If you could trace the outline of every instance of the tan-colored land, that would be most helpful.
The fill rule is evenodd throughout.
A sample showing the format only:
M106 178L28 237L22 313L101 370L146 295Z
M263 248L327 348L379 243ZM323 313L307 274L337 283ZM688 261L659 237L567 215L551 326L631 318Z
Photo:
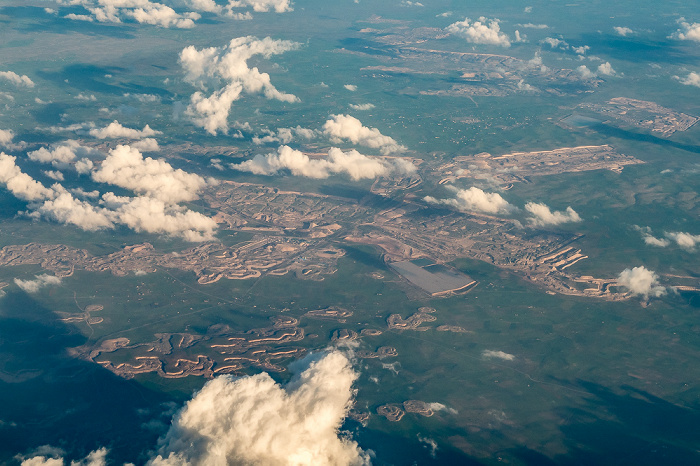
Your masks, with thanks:
M384 347L379 347L376 351L372 351L362 350L355 351L355 356L361 359L370 359L379 358L394 357L398 356L398 352L396 348L387 346L382 346Z
M397 422L401 420L405 414L405 412L399 405L393 404L386 404L388 405L383 405L377 408L377 413L382 416L393 422Z
M419 400L408 400L403 402L403 406L404 410L408 413L415 413L427 417L433 416L434 412L427 403Z
M432 327L422 327L421 325L426 322L432 322L438 319L430 313L419 310L419 311L405 319L402 318L400 314L391 314L387 320L387 325L390 330L404 330L427 331Z
M238 372L252 366L268 371L280 372L285 370L284 365L278 365L274 361L300 357L305 352L305 348L289 345L304 339L304 330L298 327L298 320L287 316L281 316L273 319L272 325L264 328L252 329L246 332L234 331L227 326L219 325L211 327L206 334L201 335L186 333L155 333L156 338L153 342L132 344L127 338L108 339L95 346L78 347L72 350L75 355L99 364L123 378L131 378L140 373L156 372L161 377L172 378L185 377L190 375L212 377L216 374ZM115 357L121 360L121 354L128 349L129 361L117 363L112 361Z
M570 273L571 267L588 255L575 245L580 236L574 234L523 228L516 220L491 215L433 209L410 191L422 185L423 179L450 181L460 177L491 173L505 183L524 181L531 177L586 170L613 169L641 161L617 152L609 145L576 147L532 152L519 152L495 156L488 154L455 157L448 161L439 157L428 162L418 163L418 172L405 176L379 178L372 184L371 193L359 201L337 196L283 190L257 184L224 181L202 193L202 201L215 212L222 229L254 232L250 240L230 246L215 242L200 244L178 252L161 253L148 243L131 245L109 255L95 256L82 249L65 246L33 243L0 248L0 266L36 264L60 277L70 276L77 269L96 272L105 271L119 276L154 272L160 269L174 269L192 272L203 285L223 279L248 279L271 275L293 274L300 279L319 280L336 271L339 259L346 255L342 245L353 243L373 245L382 249L385 262L404 261L425 257L441 265L462 257L479 260L510 271L550 291L565 294L620 299L622 294L590 290L596 283ZM324 318L323 313L310 313L309 317ZM347 317L328 315L324 317L340 320Z
M593 111L602 115L611 117L622 121L633 126L660 133L666 138L677 131L684 131L696 124L699 118L664 107L653 102L621 97L616 97L603 104L581 104L580 107Z
M530 177L554 175L564 173L606 169L618 172L627 165L639 164L644 163L635 157L621 154L609 145L582 146L530 152L517 152L495 156L487 153L478 154L474 157L457 156L451 161L435 167L436 171L440 173L440 184L454 181L461 178L466 178L485 173L504 184L511 184L517 182L527 182Z

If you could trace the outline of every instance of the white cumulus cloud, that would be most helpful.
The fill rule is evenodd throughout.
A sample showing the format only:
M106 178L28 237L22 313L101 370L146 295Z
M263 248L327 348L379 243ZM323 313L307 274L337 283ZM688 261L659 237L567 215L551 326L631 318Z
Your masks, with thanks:
M53 192L35 180L30 176L22 172L20 168L16 165L16 157L0 152L0 184L4 185L13 195L23 200L34 201L49 198Z
M552 211L548 206L543 203L538 203L530 202L525 205L525 210L534 215L529 220L534 225L540 226L555 225L572 222L578 222L582 221L581 217L569 206L565 212L557 211Z
M693 86L700 87L700 73L695 72L691 72L685 77L673 76L674 79L678 80L681 84Z
M93 171L92 177L95 181L107 183L129 189L140 194L144 194L168 203L176 203L198 199L198 192L207 185L208 181L198 175L186 172L180 169L175 169L163 159L144 158L140 151L128 145L119 145L111 150L108 156L101 164L98 170Z
M596 74L590 70L587 66L583 65L582 65L577 68L577 70L585 80L591 78L596 77Z
M674 34L668 37L683 40L689 40L697 42L700 42L700 23L688 23L683 17L678 20L680 27Z
M683 232L671 232L664 234L669 238L674 241L682 248L688 251L695 251L696 246L700 243L700 235L693 235L689 233Z
M273 175L282 170L289 170L293 175L319 179L326 178L333 174L347 174L352 180L368 179L395 174L402 174L411 173L416 170L412 163L402 159L390 158L368 157L354 150L344 152L337 148L331 148L328 153L328 157L321 159L311 159L305 154L288 146L281 146L276 153L264 155L256 155L253 159L237 164L229 165L234 169L262 175Z
M446 28L448 32L455 34L464 38L470 43L495 45L503 47L508 47L511 45L508 36L500 31L499 19L489 19L481 16L477 21L471 21L468 17L463 21L453 23Z
M658 278L655 272L647 269L643 266L624 269L617 278L618 285L625 287L634 295L638 295L646 297L651 296L658 297L666 293L666 289L662 286L658 284Z
M82 229L90 231L112 228L117 224L125 225L135 231L178 236L190 241L205 241L213 239L217 226L214 220L204 215L174 204L175 200L189 198L196 195L195 189L201 178L195 179L184 173L179 173L170 166L151 159L144 160L139 153L137 158L132 153L125 161L117 156L112 162L114 170L104 172L105 180L125 166L124 174L129 175L129 163L135 160L146 172L114 183L134 190L163 197L162 193L151 191L159 188L167 190L177 186L183 190L166 201L151 196L128 197L118 196L111 192L106 192L96 206L85 200L77 199L58 182L49 189L21 171L15 162L15 157L0 152L0 185L4 185L12 194L21 199L29 201L30 216L34 218L47 218L61 223L74 225Z
M158 131L151 129L149 125L147 125L141 130L125 127L115 120L104 128L94 128L89 131L89 134L94 137L100 139L113 139L117 138L138 139L151 137L162 133Z
M179 13L169 6L164 4L147 0L59 0L59 3L74 6L82 6L90 15L72 13L63 17L68 19L86 21L96 21L106 23L121 23L126 19L135 21L139 23L153 25L165 28L191 28L195 26L195 21L200 19L201 15L193 11Z
M323 129L324 133L331 138L333 142L340 142L344 140L367 147L379 149L383 155L387 155L392 153L401 152L407 149L403 146L398 144L393 138L383 135L378 129L366 127L362 124L360 120L349 115L340 114L338 115L332 115L330 119L325 122Z
M221 376L209 382L175 417L168 433L160 442L159 455L148 463L152 466L176 465L180 466L240 464L279 465L369 465L369 456L353 441L339 434L339 429L351 405L354 393L352 386L358 375L352 368L347 358L339 352L332 352L310 363L308 368L284 386L280 386L266 373L240 378Z
M226 133L228 129L227 121L233 102L239 99L242 93L262 93L265 97L286 102L295 102L299 99L294 95L281 92L272 85L269 74L260 72L257 67L249 68L247 62L253 56L260 55L266 58L298 48L299 44L291 41L275 40L268 37L261 40L251 36L233 39L227 46L220 48L213 47L198 50L193 46L187 47L180 52L180 63L186 74L184 79L201 89L192 95L186 112L194 123L214 135L219 131ZM208 95L204 95L209 89L216 89Z
M35 84L28 76L24 75L20 75L12 71L0 71L0 78L18 86L23 86L33 88Z
M370 103L365 103L363 104L351 104L349 105L352 109L360 111L372 110L371 109L375 108L375 105Z
M58 277L46 274L36 275L34 280L23 280L15 278L14 281L15 284L24 291L28 293L37 293L40 289L50 285L58 285L61 283L61 279Z
M631 34L635 34L633 30L627 27L621 27L617 26L613 28L617 34L624 37Z
M65 466L64 460L61 456L64 452L60 449L44 446L39 449L39 452L35 452L35 456L23 458L20 466ZM106 466L106 457L108 453L107 449L103 447L90 453L82 461L71 461L70 466Z
M102 155L99 151L89 147L83 146L75 140L67 140L60 143L54 144L48 149L43 147L35 151L28 152L28 159L42 163L50 163L54 166L58 167L62 167L74 162L79 158L92 157L90 156Z
M515 356L511 354L502 351L488 350L484 350L482 353L482 357L489 359L500 359L510 361L514 360Z
M102 196L102 203L110 209L109 216L117 223L123 224L137 232L143 232L178 236L192 242L208 241L213 239L217 225L214 220L200 213L175 205L169 204L161 200L145 196L131 197L118 196L108 192Z
M460 211L473 211L494 214L504 214L514 211L516 208L505 200L499 193L488 193L477 187L471 187L468 189L459 189L452 187L447 187L454 192L454 197L447 199L437 199L428 195L424 199L428 203L447 205L452 207Z
M597 73L600 74L608 76L614 76L618 73L614 70L609 62L605 62L605 63L599 65L597 69Z

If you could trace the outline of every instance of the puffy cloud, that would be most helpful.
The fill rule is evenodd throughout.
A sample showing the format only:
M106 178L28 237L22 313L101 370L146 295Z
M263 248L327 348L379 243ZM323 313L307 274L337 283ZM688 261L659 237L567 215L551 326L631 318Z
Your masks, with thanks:
M47 218L61 223L74 225L84 230L93 231L112 227L116 224L122 224L137 231L178 236L190 241L212 240L217 226L215 220L171 203L195 196L200 177L175 170L165 162L142 158L137 150L138 157L130 153L125 157L119 157L126 151L118 146L119 153L111 161L111 170L106 170L103 176L107 179L115 173L122 173L126 178L113 183L131 189L164 197L163 191L171 192L177 187L183 191L172 194L167 203L163 200L146 196L132 198L117 196L110 192L104 194L100 202L103 206L95 206L84 200L77 199L60 184L54 184L50 190L20 170L15 163L16 158L0 152L0 182L18 198L30 201L30 216L36 218ZM130 169L138 165L143 173L129 177Z
M17 143L12 143L15 135L12 130L4 130L0 129L0 146L1 146L9 150L20 150L26 148L26 144L23 140Z
M86 174L91 172L93 168L94 164L89 158L83 158L77 161L76 160L74 167L77 173L82 174Z
M252 7L254 12L265 12L274 11L277 13L281 13L293 11L291 0L230 0L226 8L229 12L234 8Z
M66 19L75 20L79 21L94 22L95 18L91 16L72 13L71 13L64 16L62 16Z
M670 245L670 241L666 239L662 238L657 238L653 236L651 228L647 227L642 227L635 225L633 227L635 230L640 232L645 243L645 244L660 247L665 247Z
M567 49L569 48L569 44L565 41L560 39L549 37L545 38L541 42L548 45L552 48L558 48Z
M35 151L28 152L28 159L42 163L50 163L54 166L64 166L75 161L79 157L87 157L101 154L98 150L83 146L75 140L65 140L67 141L52 145L51 149L41 148Z
M605 63L599 65L597 69L597 73L600 74L608 76L614 76L618 73L614 70L609 62L605 62Z
M640 295L645 297L652 296L658 297L666 293L666 289L658 284L658 278L655 272L649 270L642 266L626 269L621 272L617 279L617 284L628 289L632 295Z
M14 132L11 130L4 130L0 129L0 145L5 146L11 145L14 137Z
M530 222L534 225L542 226L551 225L557 225L570 222L578 222L582 221L581 217L569 206L565 212L557 211L552 212L548 206L543 203L538 203L530 202L525 205L525 209L535 216L530 218Z
M314 130L298 126L294 128L279 128L276 133L268 130L268 135L261 137L255 137L251 140L256 144L275 143L287 144L293 141L296 137L300 137L304 139L312 139L318 134Z
M180 52L180 62L186 74L185 79L201 89L193 94L186 112L192 119L194 123L214 135L219 131L226 133L228 129L227 120L233 102L239 99L242 93L262 93L265 97L286 102L295 102L299 100L296 96L278 91L272 84L268 74L259 72L258 68L248 68L247 60L256 55L261 55L266 58L298 48L299 44L291 41L275 40L268 37L261 40L251 36L233 39L227 46L220 48L213 47L198 50L193 46L187 47ZM209 88L219 88L206 97L203 92Z
M65 126L59 126L39 127L36 129L47 131L51 133L72 132L77 132L82 131L88 129L95 128L94 122L87 122L83 123L78 123Z
M24 458L21 463L21 466L64 466L64 459L60 456L64 453L62 450L46 446L42 450L50 450L41 454L35 453L36 457ZM87 457L80 461L71 461L70 466L106 466L106 457L108 452L106 448L101 448L88 454Z
M78 100L89 101L96 101L97 99L94 94L86 95L85 95L81 93L74 97Z
M458 35L466 39L468 43L496 45L506 47L510 47L510 41L507 35L501 32L498 19L488 19L481 16L478 20L473 22L468 18L463 21L453 23L446 28L448 32Z
M177 236L181 237L189 241L207 241L213 239L217 225L214 220L200 213L177 206L167 204L161 200L145 196L132 198L128 197L117 196L109 192L102 196L102 202L112 211L109 215L117 223L123 224L136 231Z
M360 111L372 110L371 109L375 108L375 105L370 103L365 103L363 104L351 104L349 105L352 109Z
M405 146L400 145L392 138L388 136L382 135L378 129L363 126L360 120L349 115L332 115L330 119L325 122L323 129L324 133L330 137L333 142L340 142L345 139L355 144L359 144L367 147L379 149L382 154L386 155L397 152L401 152L406 150Z
M186 172L180 169L175 169L163 159L144 158L139 150L127 145L120 145L111 150L108 156L101 164L99 169L93 172L92 177L95 181L116 185L133 191L140 194L144 194L168 203L178 203L184 201L190 201L198 198L198 192L207 185L208 181L198 175Z
M672 232L664 234L669 238L676 242L680 247L688 251L694 251L697 245L700 244L700 235L691 235L690 233L680 232Z
M266 373L239 378L224 375L209 381L175 417L168 433L160 442L159 455L150 461L150 466L181 465L268 464L369 465L369 457L354 441L340 436L338 431L351 405L354 392L352 386L358 375L352 368L347 358L335 350L320 358L312 354L309 367L283 387L279 385Z
M624 37L631 34L635 34L633 30L627 27L621 27L617 26L613 28L617 34Z
M82 6L92 15L67 14L65 18L76 20L121 23L123 19L131 19L139 23L155 25L160 27L191 28L195 26L194 22L202 16L195 12L187 12L179 13L169 6L148 0L59 0L59 3Z
M473 211L494 214L505 214L517 209L509 203L498 193L488 193L476 187L471 187L468 189L459 189L452 187L448 187L455 192L454 198L444 199L437 199L428 195L424 199L428 203L448 205L462 211Z
M482 351L482 357L489 359L500 359L510 361L514 360L515 356L511 354L501 351L487 350Z
M133 148L143 152L152 152L160 150L157 140L153 138L147 138L142 140L131 143L130 146Z
M345 84L343 87L347 90L353 92L357 91L357 86L355 85L349 84Z
M100 139L109 139L120 138L137 139L146 138L163 133L152 129L147 125L141 130L134 129L125 127L115 120L104 128L94 128L89 131L90 136Z
M24 291L28 293L37 293L40 289L50 285L58 285L61 283L61 279L58 277L46 274L36 275L34 280L23 280L15 278L14 281L15 284Z
M700 23L688 23L684 18L680 18L678 22L681 27L673 34L668 37L683 40L689 40L693 41L700 42Z
M18 86L23 86L33 88L35 84L28 76L24 75L20 75L12 71L0 71L0 78Z
M35 218L44 217L63 224L69 224L74 225L86 231L95 231L114 227L114 214L103 208L96 207L85 201L74 198L71 194L58 185L54 185L55 194L52 198L34 206L34 211L29 215Z
M590 70L587 66L583 65L582 65L577 68L577 70L585 80L586 79L592 78L596 76L596 74Z
M696 72L690 72L687 76L683 78L678 76L673 76L674 79L678 80L681 84L693 86L700 87L700 74Z
M8 155L0 151L0 184L4 185L13 195L21 199L29 201L35 201L48 198L52 196L52 191L41 184L28 175L22 172L16 164L16 157Z
M62 172L56 170L50 171L52 170L43 170L42 173L46 176L56 181L64 181L64 176Z
M652 235L652 231L650 227L641 227L634 224L633 228L640 233L645 244L660 247L666 247L670 245L674 242L680 247L690 252L694 252L696 247L700 242L700 235L695 235L685 232L665 232L665 238L657 238Z
M344 152L337 148L331 148L326 159L311 159L305 154L286 146L281 146L276 153L264 155L256 155L253 159L237 164L230 164L231 168L256 174L265 175L275 174L282 170L289 170L293 175L314 178L326 178L333 174L346 174L354 180L371 179L381 176L387 176L395 173L404 174L414 172L415 168L412 163L401 159L384 159L376 157L368 157L354 150Z

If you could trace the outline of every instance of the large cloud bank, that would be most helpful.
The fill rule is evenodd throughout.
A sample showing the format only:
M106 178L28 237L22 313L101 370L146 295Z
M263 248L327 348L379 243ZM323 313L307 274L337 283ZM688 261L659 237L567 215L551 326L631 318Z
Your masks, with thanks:
M328 157L323 159L311 159L307 155L286 145L279 147L278 152L265 155L256 155L253 159L237 164L229 165L234 169L261 175L273 175L282 170L288 170L294 175L320 179L327 178L333 174L347 174L352 180L373 179L382 176L411 173L416 170L412 163L401 159L387 159L376 157L368 157L354 150L344 152L337 148L331 148L328 153Z
M631 294L642 296L646 298L650 296L659 297L666 293L666 289L662 286L658 284L658 278L655 272L647 269L643 266L639 266L631 269L627 268L621 272L617 279L617 284L628 289Z
M393 138L383 135L377 128L370 128L363 125L360 120L349 115L340 114L338 115L332 115L330 119L325 122L323 129L324 133L331 138L332 141L338 143L344 140L371 148L379 149L383 155L387 155L392 153L401 152L407 149L403 146L398 144Z
M581 217L569 205L565 212L557 211L552 211L546 204L530 202L525 205L525 209L534 216L530 218L530 222L534 225L538 226L557 225L565 223L582 221Z
M214 135L219 131L226 133L228 129L227 121L233 102L239 99L242 93L262 93L265 97L286 102L299 101L296 96L281 92L274 87L267 73L261 73L257 67L249 68L247 62L252 56L260 55L266 58L298 48L299 44L291 41L275 40L268 37L261 40L251 36L233 39L227 46L220 48L214 47L198 50L193 46L187 47L180 52L180 62L186 74L185 79L200 89L192 95L186 112L194 123ZM203 93L209 89L217 89L207 96Z
M465 38L469 43L495 45L503 47L509 47L511 43L507 35L501 32L498 19L488 19L484 17L480 17L477 21L471 21L468 17L463 21L453 23L446 28L448 32Z
M15 157L0 152L0 185L4 185L13 195L29 202L29 216L36 218L45 218L91 231L112 228L116 225L124 225L136 231L177 236L193 241L212 240L216 224L211 218L177 205L178 201L196 199L197 191L208 183L200 177L174 169L164 161L143 158L139 152L128 146L118 146L105 161L105 165L92 173L96 180L120 186L145 195L134 197L118 196L111 192L105 192L96 204L75 197L61 185L57 183L48 188L25 173L17 166Z
M350 407L354 393L352 386L357 377L346 357L338 352L331 352L314 362L303 372L282 388L266 373L238 379L228 376L221 376L209 382L176 416L168 433L161 441L159 455L150 462L151 466L172 465L215 465L238 464L283 465L354 465L369 464L369 457L353 441L339 437L338 431Z
M238 378L226 375L211 380L174 417L169 431L159 442L158 448L147 464L153 466L297 465L332 466L370 465L370 457L356 443L340 434L339 430L353 402L354 392L352 386L358 376L345 356L336 350L324 355L312 355L295 364L309 366L284 386L280 386L266 373ZM23 466L49 465L64 465L63 450L43 446L33 457L24 459ZM107 450L102 448L93 452L80 462L71 465L102 466L106 463Z
M509 203L498 193L488 193L477 187L471 187L468 189L458 189L453 187L449 187L454 193L454 197L446 199L437 199L428 195L424 199L428 203L448 205L460 211L466 211L481 212L493 214L505 214L517 209Z

